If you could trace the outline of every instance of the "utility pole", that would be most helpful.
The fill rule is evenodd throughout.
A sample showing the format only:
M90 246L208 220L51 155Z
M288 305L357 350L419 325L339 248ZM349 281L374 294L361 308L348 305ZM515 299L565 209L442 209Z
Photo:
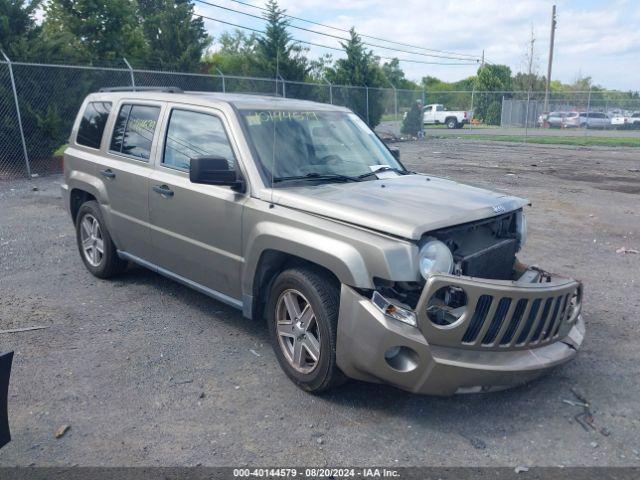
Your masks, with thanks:
M484 67L485 60L484 59L484 49L482 50L481 63L481 68Z
M544 112L547 114L548 110L550 83L552 68L553 55L554 47L554 43L556 24L556 5L553 5L552 10L551 26L550 39L550 44L547 75L546 82L545 94L544 107Z

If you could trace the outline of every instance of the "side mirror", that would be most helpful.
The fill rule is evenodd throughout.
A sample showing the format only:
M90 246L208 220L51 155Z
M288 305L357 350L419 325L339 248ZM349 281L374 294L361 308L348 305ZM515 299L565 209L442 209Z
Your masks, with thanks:
M244 181L238 177L237 173L234 169L230 169L228 161L225 158L217 156L198 156L190 159L190 181L194 183L224 186L230 186L235 190L243 191L244 187Z
M396 160L400 160L400 150L397 148L391 148L390 146L389 150L390 152Z

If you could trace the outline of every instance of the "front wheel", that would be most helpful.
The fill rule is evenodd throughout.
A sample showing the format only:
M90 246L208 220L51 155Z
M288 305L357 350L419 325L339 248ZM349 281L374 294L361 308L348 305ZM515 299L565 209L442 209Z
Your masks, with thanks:
M275 354L281 367L290 379L301 388L309 392L318 393L343 383L346 378L336 365L336 340L339 304L339 292L335 280L328 275L311 268L302 267L285 270L273 282L266 308L268 325Z

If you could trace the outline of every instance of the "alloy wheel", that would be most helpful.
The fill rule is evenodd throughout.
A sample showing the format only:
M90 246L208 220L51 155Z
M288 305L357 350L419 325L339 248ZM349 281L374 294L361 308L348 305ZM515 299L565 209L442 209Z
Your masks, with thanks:
M92 214L87 214L81 219L80 229L81 245L84 256L87 262L93 267L98 267L100 264L104 256L104 241L100 225L97 219Z
M287 289L280 295L276 304L276 323L278 343L287 361L296 371L306 374L311 373L318 365L321 353L320 333L314 312L309 302L302 293L294 289Z

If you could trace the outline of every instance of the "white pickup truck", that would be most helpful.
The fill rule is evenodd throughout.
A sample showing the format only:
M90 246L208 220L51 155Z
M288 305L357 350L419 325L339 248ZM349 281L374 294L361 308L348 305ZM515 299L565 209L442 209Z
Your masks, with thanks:
M449 129L462 128L465 123L471 122L472 112L466 111L449 111L445 109L444 105L440 104L430 104L423 107L423 124L445 124Z
M640 128L640 112L636 112L631 115L617 115L611 118L611 124L614 128L623 129L627 129L631 128L636 129Z

